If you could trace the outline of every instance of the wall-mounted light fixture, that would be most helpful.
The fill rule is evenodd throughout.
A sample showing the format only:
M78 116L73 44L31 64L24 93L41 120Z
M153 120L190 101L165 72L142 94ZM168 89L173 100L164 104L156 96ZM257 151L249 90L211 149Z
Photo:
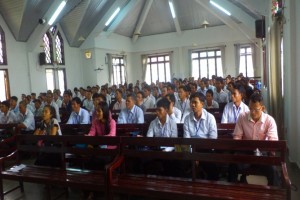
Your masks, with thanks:
M92 57L92 52L90 51L85 51L85 53L84 54L86 59L91 59Z

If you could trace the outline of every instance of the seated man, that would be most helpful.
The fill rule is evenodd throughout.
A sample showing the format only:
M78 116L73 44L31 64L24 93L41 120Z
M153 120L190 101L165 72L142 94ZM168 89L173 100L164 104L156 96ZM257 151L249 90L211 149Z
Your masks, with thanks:
M258 93L255 93L250 96L249 109L251 111L241 113L237 121L233 135L233 138L239 140L239 139L252 140L278 140L277 126L274 118L264 112L265 108L263 103L263 99L262 95ZM268 181L268 185L278 185L277 180L278 182L278 177L276 177L276 171L274 167L266 166L256 166L254 167L266 174ZM242 169L250 166L236 165L231 165L229 169L229 181L237 181L238 169ZM240 181L245 181L247 177L242 176Z
M216 88L216 90L214 92L214 100L220 104L221 103L225 103L229 102L228 98L228 94L223 90L223 87L224 81L222 77L217 77L216 80L215 84Z
M136 101L136 96L135 98L134 94L128 94L126 98L126 108L122 110L121 111L118 118L118 123L123 124L140 123L144 123L144 115L143 110L139 107L135 105Z
M219 108L219 106L218 101L217 103L214 99L213 101L213 91L210 89L209 88L206 92L206 98L204 106L205 109L218 108Z
M180 110L182 114L180 122L183 123L184 123L185 117L189 115L191 111L190 104L190 100L188 99L189 93L189 91L187 87L183 85L180 85L178 89L178 94L179 98L175 105L175 107L176 107Z
M203 108L205 97L202 93L196 92L190 96L190 100L191 108L192 112L187 116L186 116L183 127L184 131L184 138L197 138L212 139L216 139L218 135L217 134L217 128L216 121L213 115L209 113ZM204 178L210 180L218 180L219 176L219 171L217 166L213 163L208 163L204 162L200 163L200 167L205 173Z
M36 99L35 101L34 99L34 103L35 109L34 113L33 113L35 117L42 117L43 113L43 106L42 108L40 99Z
M231 96L232 102L227 103L225 107L223 112L222 117L221 123L236 123L238 118L240 114L249 110L248 106L242 102L243 96L245 94L245 90L243 86L239 85L235 85L232 91Z
M17 120L16 116L13 111L9 110L10 106L10 102L8 101L2 101L4 102L0 103L1 112L0 113L0 124L4 124L15 123L17 122Z
M19 114L19 108L17 104L18 100L19 99L15 96L12 96L10 99L10 110L13 111L16 116Z
M116 100L113 106L113 110L121 110L126 108L126 102L122 97L123 93L122 95L122 91L121 89L117 89L115 93L115 96Z
M217 128L216 121L213 115L207 112L203 107L205 99L205 96L201 93L196 92L190 96L190 104L192 112L191 111L189 115L187 115L184 121L184 127L183 125L184 133L184 137L187 138L195 137L196 138L207 138L216 139L218 135L217 134Z
M164 98L157 102L156 110L157 118L153 120L150 124L147 134L147 137L176 137L178 136L177 127L176 121L170 118L167 111L168 111L170 104L169 100L168 100L165 98Z
M72 100L72 109L73 111L70 116L67 122L67 124L90 124L90 116L88 111L82 108L81 107L81 101L79 97L74 97Z
M17 115L17 120L19 124L18 123L18 128L21 129L21 133L26 134L33 134L33 132L35 129L35 121L34 116L32 112L26 108L27 105L25 101L21 101L19 104L19 110L20 112L18 116Z

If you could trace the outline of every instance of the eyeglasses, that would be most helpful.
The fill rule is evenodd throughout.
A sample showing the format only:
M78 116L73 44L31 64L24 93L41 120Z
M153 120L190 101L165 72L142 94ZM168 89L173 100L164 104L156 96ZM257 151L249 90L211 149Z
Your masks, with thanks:
M262 110L262 107L258 108L250 108L248 109L252 112L258 112Z

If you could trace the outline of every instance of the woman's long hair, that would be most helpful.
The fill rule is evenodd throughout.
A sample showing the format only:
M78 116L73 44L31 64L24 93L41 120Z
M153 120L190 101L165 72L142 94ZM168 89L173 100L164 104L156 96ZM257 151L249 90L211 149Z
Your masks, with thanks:
M96 109L101 109L103 113L103 117L105 120L105 135L109 134L110 130L110 122L111 118L109 108L107 103L105 102L99 102L98 104L98 108Z

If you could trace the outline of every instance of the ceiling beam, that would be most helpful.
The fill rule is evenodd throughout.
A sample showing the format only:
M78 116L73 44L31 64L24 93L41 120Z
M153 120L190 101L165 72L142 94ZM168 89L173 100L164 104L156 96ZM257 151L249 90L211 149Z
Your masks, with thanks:
M40 24L36 27L28 40L27 45L27 50L28 52L32 52L39 44L42 40L43 36L48 30L48 29L52 26L48 25L48 21L51 17L60 4L61 2L61 0L53 0L53 2L46 13L43 18L46 19L47 19L45 23L44 24Z
M121 22L130 12L137 4L139 2L136 0L131 0L128 4L127 3L118 15L115 20L114 20L106 31L106 36L109 37L116 29Z
M181 34L182 32L181 33L181 29L178 19L177 14L176 12L176 16L174 19L172 16L173 19L177 34ZM176 6L173 0L169 0L169 3L170 1L173 5L175 11L176 9L175 10Z
M146 0L145 6L144 6L140 17L138 21L137 25L133 34L132 41L135 42L138 38L145 21L146 18L148 14L150 9L153 2L153 0Z
M89 34L88 38L87 37L85 41L84 44L87 40L88 39L92 39L96 38L103 30L106 26L105 25L106 22L119 6L122 12L122 8L124 5L125 0L116 0L107 10L103 17L99 20L98 24L94 27L93 31Z
M254 18L245 12L243 10L227 0L214 0L215 2L223 7L228 8L228 9L232 14L232 15L244 24L251 29L253 34L255 33L255 18Z
M251 30L249 30L246 26L242 26L239 24L238 24L233 20L226 14L216 8L212 5L210 4L209 0L194 0L209 12L213 15L219 19L224 23L231 28L239 31L244 35L251 41L255 43L252 38L253 38L253 34L249 35L249 31L251 34Z

